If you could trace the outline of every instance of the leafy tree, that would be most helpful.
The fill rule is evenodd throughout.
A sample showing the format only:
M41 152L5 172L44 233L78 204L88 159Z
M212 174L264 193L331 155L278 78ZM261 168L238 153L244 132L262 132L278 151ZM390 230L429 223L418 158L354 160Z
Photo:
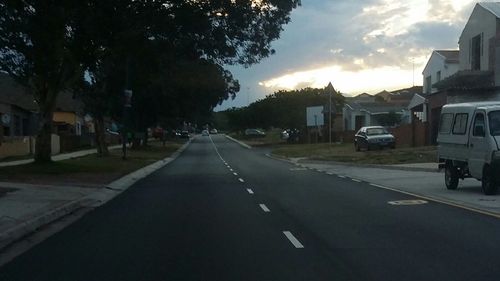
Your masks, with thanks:
M119 83L119 79L109 78L115 76L117 72L127 73L131 80L128 86L126 80L122 80L122 88L131 88L134 92L133 100L135 127L141 130L159 120L168 120L177 117L202 120L206 119L215 105L225 99L234 96L240 87L230 73L222 68L221 64L237 64L250 65L273 53L269 43L278 38L283 24L288 23L290 11L297 6L299 0L225 1L186 1L180 0L152 1L113 0L107 1L87 0L80 3L77 30L79 46L78 54L86 68L96 80L94 84L101 89L100 94L96 95L91 93L84 99L94 110L95 120L99 121L108 107L95 107L94 104L102 104L102 100L114 102L121 92L114 87L107 86L111 81Z
M71 50L74 45L74 33L72 19L74 15L73 1L68 0L64 1L12 0L5 0L0 3L0 70L6 72L19 83L27 88L33 96L39 108L39 121L34 156L36 162L46 162L51 161L51 137L53 113L58 93L64 90L71 88L76 79L80 74L79 66L75 61Z
M306 123L306 107L313 106L326 106L328 109L329 97L325 89L305 88L306 89L287 91L279 91L251 104L247 108L226 110L225 113L229 121L229 127L234 130L240 130L250 127L257 127L268 128L272 127L289 128L304 128ZM338 92L332 93L332 102L336 107L337 111L341 110L344 103L344 97Z

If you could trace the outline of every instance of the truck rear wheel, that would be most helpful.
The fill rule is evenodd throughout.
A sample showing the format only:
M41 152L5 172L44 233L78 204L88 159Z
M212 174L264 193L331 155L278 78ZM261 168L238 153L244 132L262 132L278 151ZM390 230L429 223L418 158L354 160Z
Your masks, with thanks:
M498 184L494 176L490 167L489 166L485 166L483 170L482 183L482 188L485 195L495 195L497 192L498 188Z
M456 167L451 164L447 164L445 167L445 184L448 190L453 190L457 189L459 180L459 175L457 167Z

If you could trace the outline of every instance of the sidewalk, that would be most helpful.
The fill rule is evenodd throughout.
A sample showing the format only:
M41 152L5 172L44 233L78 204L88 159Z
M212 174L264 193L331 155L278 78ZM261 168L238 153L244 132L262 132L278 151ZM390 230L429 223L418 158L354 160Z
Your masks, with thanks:
M298 159L290 159L288 160L298 166L343 179L348 180L353 179L367 184L367 187L378 188L395 191L402 193L400 198L404 198L410 195L420 197L426 200L442 203L449 205L500 218L500 195L488 196L483 194L481 186L481 182L470 178L460 181L457 190L447 190L444 183L444 176L442 172L437 172L437 164L433 163L394 165L380 165L368 166L352 165L339 163L314 161L315 162L306 161ZM433 172L417 169L433 169Z
M165 159L158 161L120 178L104 186L98 187L64 186L38 185L20 183L0 182L0 251L17 240L41 227L83 208L91 209L104 204L127 189L133 184L176 159L190 144L190 140L174 153ZM58 155L52 158L56 161L83 156L96 153L95 149ZM20 165L19 161L13 161L8 165ZM110 148L117 148L122 146L115 146Z
M97 149L89 149L85 150L82 150L69 153L65 153L54 155L52 156L52 160L55 161L68 160L66 159L76 158L88 155L97 153ZM24 160L20 160L4 162L0 162L0 167L14 166L26 164L34 162L34 159L26 159ZM121 145L117 145L113 146L109 146L108 149L116 149L121 148Z

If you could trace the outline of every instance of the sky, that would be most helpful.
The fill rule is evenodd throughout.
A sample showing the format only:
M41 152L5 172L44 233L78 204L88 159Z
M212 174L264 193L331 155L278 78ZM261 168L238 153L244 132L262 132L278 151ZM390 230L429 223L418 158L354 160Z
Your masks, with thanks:
M458 49L458 38L477 1L467 0L302 0L302 5L292 12L290 23L285 26L279 39L273 42L272 47L276 50L276 54L251 67L231 66L227 68L240 83L241 89L234 100L228 99L214 110L218 111L233 107L242 107L282 89L286 90L310 87L323 88L331 81L335 89L348 96L356 95L363 92L374 94L384 90L394 90L422 84L422 71L433 49Z

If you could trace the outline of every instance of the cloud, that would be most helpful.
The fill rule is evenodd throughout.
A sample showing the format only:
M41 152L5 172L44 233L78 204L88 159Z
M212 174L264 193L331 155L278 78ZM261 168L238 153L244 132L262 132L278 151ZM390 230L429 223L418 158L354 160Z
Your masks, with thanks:
M370 76L366 74L375 75L374 70L383 70L411 85L413 68L418 75L415 80L421 84L420 73L433 49L458 49L458 38L475 4L474 0L372 0L362 1L342 0L336 1L324 0L303 1L303 5L292 13L292 22L284 28L281 38L273 44L277 54L248 69L232 67L233 74L239 79L243 89L248 87L254 99L261 98L280 88L278 85L289 85L283 87L325 86L328 81L332 81L337 89L341 73L348 73L354 84L364 91L371 92L368 88L362 85ZM387 89L391 87L389 79L376 75L382 80L387 80ZM276 83L269 87L271 81L289 81L286 83ZM351 87L343 87L355 92L360 92ZM269 85L267 87L259 86L258 82ZM380 87L372 84L366 83L367 86ZM403 74L396 75L397 70ZM238 97L233 104L238 102Z

